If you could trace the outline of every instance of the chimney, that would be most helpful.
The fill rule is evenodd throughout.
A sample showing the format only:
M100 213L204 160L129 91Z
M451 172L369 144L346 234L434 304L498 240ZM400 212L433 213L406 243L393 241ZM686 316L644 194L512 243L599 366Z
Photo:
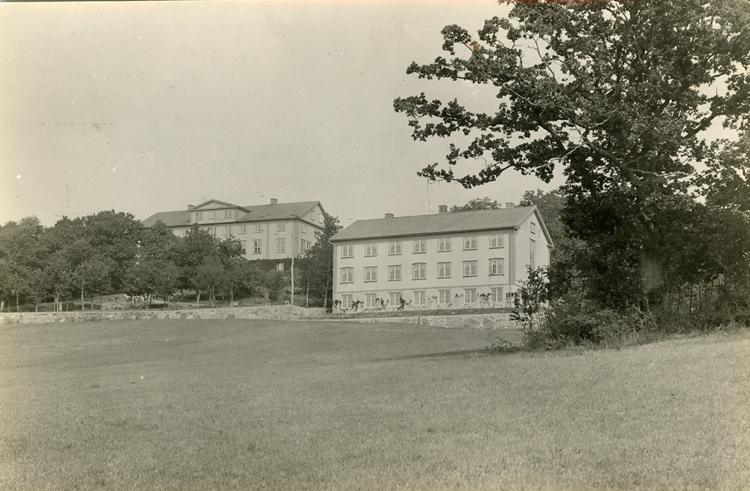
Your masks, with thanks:
M439 205L439 213L441 214L446 213L448 212L448 208L447 205Z
M276 198L271 198L270 200L270 204L272 205L276 205L278 202Z
M194 205L190 204L188 204L188 210L193 210L195 208Z
M394 214L390 213L386 213L385 216L386 219L389 219L394 218Z
M515 207L514 203L510 202L507 202L505 205L506 208L513 208Z

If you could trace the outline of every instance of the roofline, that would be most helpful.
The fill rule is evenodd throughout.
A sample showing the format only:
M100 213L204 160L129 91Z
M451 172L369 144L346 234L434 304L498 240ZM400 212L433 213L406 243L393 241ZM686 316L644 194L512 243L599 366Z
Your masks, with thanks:
M407 237L424 236L448 236L452 234L471 232L484 232L498 230L518 230L518 225L510 225L508 226L479 228L461 229L453 230L449 232L427 232L390 235L380 235L366 236L354 238L350 238L336 239L335 235L328 240L332 243L336 242L355 241L375 239Z

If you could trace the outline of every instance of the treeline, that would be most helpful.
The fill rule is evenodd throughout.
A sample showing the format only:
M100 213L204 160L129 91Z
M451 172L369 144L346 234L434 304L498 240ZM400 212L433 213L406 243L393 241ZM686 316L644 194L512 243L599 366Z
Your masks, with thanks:
M203 298L213 305L220 296L232 304L235 298L258 297L267 302L282 302L290 292L291 274L295 274L296 285L315 303L324 303L330 288L332 271L324 269L330 260L319 255L330 252L317 243L295 266L294 273L286 266L282 272L275 262L246 260L239 240L229 237L222 240L195 226L183 237L177 237L161 222L147 229L129 213L105 211L74 219L64 217L52 227L44 227L36 217L27 217L18 222L9 222L0 227L0 301L10 309L19 310L21 305L33 305L36 311L41 303L52 301L55 310L64 310L64 304L72 300L80 302L80 308L86 309L87 298L92 306L94 297L114 293L147 296L167 300L184 291L194 292L197 304ZM338 222L334 217L326 216L328 238L338 230Z

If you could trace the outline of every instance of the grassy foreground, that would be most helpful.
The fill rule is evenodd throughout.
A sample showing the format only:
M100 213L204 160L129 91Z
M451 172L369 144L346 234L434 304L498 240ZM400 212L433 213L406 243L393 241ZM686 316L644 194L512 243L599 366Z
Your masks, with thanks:
M132 489L415 490L575 490L750 489L750 333L746 331L681 339L615 351L486 355L487 333L477 331L337 323L295 323L199 320L3 326L0 330L0 490Z

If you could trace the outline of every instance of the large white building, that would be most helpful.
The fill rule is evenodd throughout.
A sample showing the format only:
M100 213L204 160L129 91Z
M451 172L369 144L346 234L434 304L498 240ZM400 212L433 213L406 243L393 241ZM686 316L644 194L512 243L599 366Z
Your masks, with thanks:
M246 259L284 259L298 256L309 248L316 240L316 232L323 231L324 221L324 210L319 201L284 203L278 203L276 199L271 199L270 204L242 206L213 199L195 206L189 204L186 210L156 213L142 222L144 226L150 227L161 221L179 236L184 236L191 227L197 225L221 239L231 236L237 238L242 243Z
M553 244L537 207L508 207L504 209L451 213L442 205L439 214L396 218L389 214L384 219L358 220L331 238L334 248L334 271L333 292L334 308L340 311L370 309L378 310L491 307L509 306L510 296L527 278L527 267L547 266Z

